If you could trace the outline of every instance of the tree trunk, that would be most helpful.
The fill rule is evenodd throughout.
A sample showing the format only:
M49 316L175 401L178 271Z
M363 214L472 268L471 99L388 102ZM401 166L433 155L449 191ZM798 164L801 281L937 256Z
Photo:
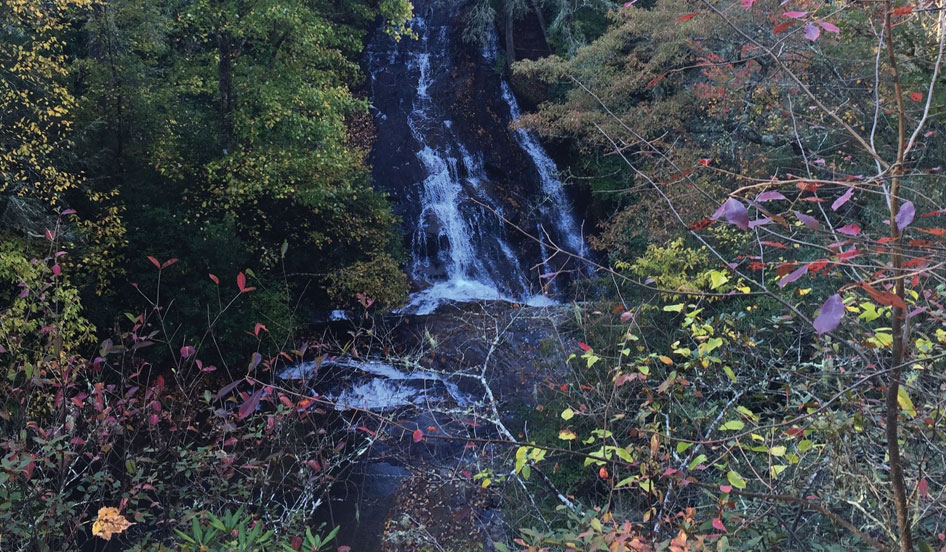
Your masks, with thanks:
M218 84L220 99L220 127L222 148L225 155L231 153L234 147L234 126L233 122L234 112L233 81L233 53L232 38L228 32L220 30L217 34L218 60Z

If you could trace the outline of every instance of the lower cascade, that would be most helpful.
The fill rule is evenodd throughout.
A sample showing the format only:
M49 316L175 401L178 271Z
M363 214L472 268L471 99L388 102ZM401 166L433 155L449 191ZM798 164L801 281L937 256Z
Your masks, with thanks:
M404 312L426 314L449 301L501 300L540 306L555 304L556 275L568 259L546 258L549 249L523 233L527 232L573 254L585 250L580 232L552 160L534 135L509 125L521 112L510 87L500 74L502 63L494 35L483 49L464 47L461 36L462 3L416 2L412 29L416 37L395 41L380 31L367 48L366 61L378 135L372 157L375 181L390 193L410 237L407 271L416 290Z

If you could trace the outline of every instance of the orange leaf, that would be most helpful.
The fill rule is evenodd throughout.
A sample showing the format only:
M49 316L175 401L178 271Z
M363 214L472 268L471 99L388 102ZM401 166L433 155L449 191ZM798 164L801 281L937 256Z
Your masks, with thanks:
M794 21L789 21L781 23L773 28L773 35L777 35L785 31L793 25Z
M895 17L907 15L911 13L914 6L908 5L906 6L898 7L891 12L891 16Z
M680 22L684 22L689 20L692 19L698 15L698 12L692 12L694 13L689 13L679 17L678 20Z

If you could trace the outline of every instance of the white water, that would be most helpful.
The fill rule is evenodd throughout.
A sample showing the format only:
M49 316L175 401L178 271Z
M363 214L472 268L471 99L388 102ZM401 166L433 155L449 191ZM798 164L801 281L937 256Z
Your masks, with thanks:
M409 99L407 123L416 148L412 153L426 175L420 185L419 214L411 239L411 258L407 269L413 280L426 287L412 295L403 313L429 314L445 303L496 300L542 306L556 304L554 299L534 292L542 283L528 277L531 262L521 260L506 239L506 230L495 214L502 216L502 207L488 195L483 184L489 181L482 155L469 153L477 148L466 145L431 96L432 90L439 90L451 76L449 70L450 26L427 23L428 17L416 17L412 26L418 38L410 43L403 41L396 46L404 57L409 78L416 78L413 94ZM584 244L553 162L535 136L523 130L510 130L512 138L534 165L543 197L528 199L538 206L540 236L547 229L562 242L555 245L575 253L584 253ZM496 92L508 106L508 115L514 119L520 116L520 109L508 84L502 79ZM487 64L495 61L498 52L495 35L482 53ZM393 64L396 56L387 52L376 52L370 59L373 67L386 53L388 64L377 65L377 71ZM555 269L548 265L541 272L551 272ZM402 144L387 144L400 151Z
M409 372L400 369L391 364L374 360L359 360L345 357L319 363L312 361L299 364L283 370L278 376L282 379L290 379L307 381L313 379L317 373L325 373L337 368L354 369L357 375L346 379L338 387L322 396L336 405L335 409L340 411L358 409L380 412L404 407L439 404L449 401L463 407L471 403L470 397L461 392L456 384L438 374L418 369Z

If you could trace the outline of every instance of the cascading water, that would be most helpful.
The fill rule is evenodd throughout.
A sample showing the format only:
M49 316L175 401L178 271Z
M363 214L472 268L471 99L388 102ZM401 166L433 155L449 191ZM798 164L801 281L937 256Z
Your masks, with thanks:
M504 218L548 238L573 253L583 252L583 241L551 159L536 138L525 130L510 130L509 123L519 115L519 108L510 88L496 70L497 49L495 38L480 53L462 44L460 37L462 2L415 1L415 18L411 26L417 37L396 42L380 33L367 48L366 61L379 136L372 157L375 181L389 191L410 235L408 271L416 290L406 311L425 314L447 301L491 300L495 299L541 305L553 303L539 274L553 273L561 267L547 265L540 245L508 228Z

